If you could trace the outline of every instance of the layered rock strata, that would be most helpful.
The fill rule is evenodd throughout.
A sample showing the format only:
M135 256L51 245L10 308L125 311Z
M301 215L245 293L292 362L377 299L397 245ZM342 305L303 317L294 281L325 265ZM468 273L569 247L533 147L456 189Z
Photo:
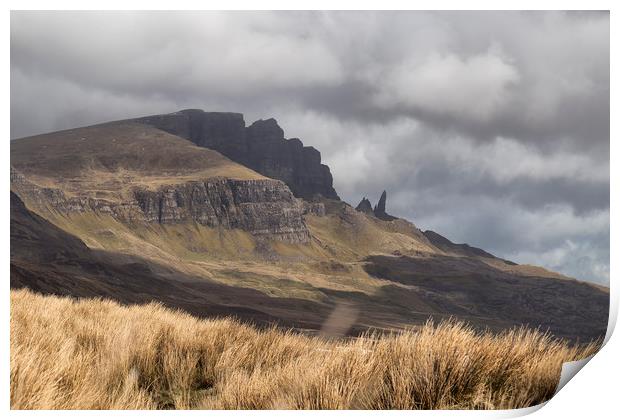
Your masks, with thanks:
M20 173L11 168L11 189L32 207L40 211L54 211L61 214L80 213L90 211L109 215L125 223L141 222L167 224L195 222L206 226L245 230L255 235L292 243L307 243L311 237L302 216L306 210L302 201L295 198L287 186L280 181L267 179L259 180L235 180L224 178L216 178L160 187L156 191L137 187L132 190L132 196L123 201L113 201L105 199L82 196L68 196L60 189L40 187L30 182Z

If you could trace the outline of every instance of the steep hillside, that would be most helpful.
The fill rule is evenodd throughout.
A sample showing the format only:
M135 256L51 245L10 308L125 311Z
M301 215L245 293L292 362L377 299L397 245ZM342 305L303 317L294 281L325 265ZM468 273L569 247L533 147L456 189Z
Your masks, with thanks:
M332 314L347 314L337 334L354 334L370 328L398 329L423 324L430 317L439 320L457 317L480 329L499 331L524 324L550 330L553 334L573 340L590 340L605 334L609 291L576 281L538 267L517 265L465 244L455 244L437 233L420 231L413 223L390 215L386 191L375 208L365 199L356 209L329 194L312 194L312 201L299 198L280 180L268 178L241 164L254 156L242 145L263 137L267 143L297 142L279 139L272 121L230 131L230 120L244 120L237 114L185 111L136 121L114 122L11 141L11 198L15 203L11 210L11 285L51 293L78 296L106 296L127 303L157 300L200 316L232 314L261 323L275 322L304 330L319 330ZM231 156L240 152L239 162L170 133L177 130L181 136L213 142Z
M28 210L16 194L11 193L11 288L25 287L44 293L82 297L108 297L123 303L144 303L156 301L173 308L181 308L197 316L235 316L254 323L263 324L276 321L300 328L319 329L328 313L327 306L300 299L288 299L272 297L250 288L231 287L211 280L206 276L196 276L176 270L173 266L156 264L153 260L141 258L134 255L90 249L78 238L64 231ZM309 312L305 319L291 323L300 307L306 308Z
M31 208L43 213L50 211L64 214L92 212L112 215L115 219L130 223L155 221L161 223L195 222L206 226L245 230L258 235L264 235L294 242L307 242L309 235L302 218L303 208L284 183L266 178L228 159L216 152L198 147L187 141L151 127L128 123L111 123L22 139L11 143L12 187Z
M154 187L168 183L170 178L175 181L223 176L241 180L265 179L265 177L243 166L232 161L215 151L196 146L187 140L169 134L146 125L127 122L116 122L28 137L11 142L11 165L43 186L60 186L78 193L105 191L109 192L137 184L147 187ZM87 181L94 182L93 189L88 189Z

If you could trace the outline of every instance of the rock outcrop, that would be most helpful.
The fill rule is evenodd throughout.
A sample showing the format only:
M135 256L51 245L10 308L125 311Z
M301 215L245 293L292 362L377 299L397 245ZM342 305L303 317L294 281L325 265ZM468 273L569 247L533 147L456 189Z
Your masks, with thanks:
M370 201L364 196L356 208L357 211L372 215L382 220L389 221L396 220L397 218L388 214L386 211L386 207L387 195L386 191L384 190L380 197L378 204L373 209Z
M375 214L383 214L385 213L386 203L387 194L385 190L384 190L381 195L378 204L375 206L374 211Z
M365 197L363 197L363 198L358 205L357 204L356 210L367 214L374 214L371 202Z
M173 113L139 118L132 121L150 125L167 132L187 139L200 146L218 151L227 157L256 171L265 176L283 181L289 186L295 196L309 200L313 200L320 196L332 199L340 199L333 187L333 180L329 167L321 163L321 156L319 151L312 147L304 146L300 139L285 139L283 130L273 118L255 122L246 128L242 113L206 112L194 108Z
M229 112L206 112L196 109L189 109L173 113L150 116L130 120L149 125L177 136L187 139L199 146L215 150L235 161L241 163L240 159L247 155L249 151L246 139L246 131L245 122L242 114Z
M246 230L255 235L268 237L292 243L306 243L310 236L302 216L303 207L299 200L295 199L288 188L282 182L271 180L253 180L241 181L222 178L161 188L156 191L136 190L134 196L147 222L170 223L194 221L207 226Z
M321 217L325 216L327 212L325 204L322 202L309 202L302 199L303 205L303 215L312 215Z
M42 188L32 183L12 168L11 173L11 189L34 208L43 212L51 210L62 214L79 213L90 211L101 214L107 214L122 222L129 223L139 222L169 224L188 222L193 221L206 226L245 230L257 236L293 243L305 243L309 241L310 235L303 218L303 214L306 210L302 201L295 198L287 186L280 181L268 179L254 180L235 180L224 178L215 178L202 181L194 181L161 187L154 191L135 187L132 198L120 202L99 198L80 196L67 196L63 191L53 188Z

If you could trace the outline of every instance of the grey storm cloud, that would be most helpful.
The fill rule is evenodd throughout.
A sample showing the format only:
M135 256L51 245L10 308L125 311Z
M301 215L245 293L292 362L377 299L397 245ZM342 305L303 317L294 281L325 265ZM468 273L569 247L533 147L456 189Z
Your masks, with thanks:
M275 116L286 133L318 148L331 168L338 193L354 206L364 194L376 201L381 190L388 189L388 209L426 229L433 229L455 240L467 242L519 262L539 264L582 279L609 283L609 154L610 136L609 13L599 12L11 12L11 138L123 118L193 108L243 112L247 121Z

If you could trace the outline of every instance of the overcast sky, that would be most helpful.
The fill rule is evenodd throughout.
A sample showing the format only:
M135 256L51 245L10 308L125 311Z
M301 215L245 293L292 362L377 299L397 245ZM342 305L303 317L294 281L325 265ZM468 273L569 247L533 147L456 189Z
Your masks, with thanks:
M538 264L581 279L609 284L609 151L610 147L609 68L609 13L483 12L244 12L222 13L11 12L11 138L106 121L189 108L243 112L248 124L259 118L276 117L288 137L298 137L321 151L324 160L331 168L337 193L353 206L365 195L375 204L383 188L388 191L387 211L410 220L423 229L432 229L457 242L466 242L517 262Z

